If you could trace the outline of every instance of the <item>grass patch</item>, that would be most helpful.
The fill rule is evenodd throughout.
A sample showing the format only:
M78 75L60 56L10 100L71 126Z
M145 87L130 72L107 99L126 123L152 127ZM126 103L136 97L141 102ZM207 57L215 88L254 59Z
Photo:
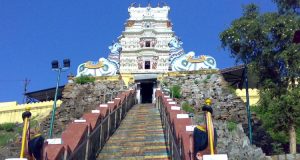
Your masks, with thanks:
M4 124L0 124L0 130L2 130L8 132L13 132L15 127L16 127L16 124L14 123L2 123Z
M182 109L188 113L194 113L194 108L187 103L189 102L184 102L182 105Z
M81 77L77 77L75 80L76 83L79 84L84 84L92 82L95 82L95 77L89 76L79 76Z
M0 146L5 146L12 142L15 142L19 136L22 136L23 128L23 124L9 123L2 123L4 124L0 124ZM35 118L37 117L32 117L32 119L30 119L30 127L32 131L35 127L39 127L39 123Z
M5 146L9 143L15 140L16 136L17 135L13 132L11 132L1 131L0 134L0 146Z

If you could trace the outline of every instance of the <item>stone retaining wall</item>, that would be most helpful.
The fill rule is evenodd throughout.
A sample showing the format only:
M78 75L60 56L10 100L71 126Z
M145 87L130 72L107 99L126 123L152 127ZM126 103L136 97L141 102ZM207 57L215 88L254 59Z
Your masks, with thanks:
M247 125L247 114L244 102L240 98L235 95L235 90L230 88L227 83L219 73L207 74L193 74L182 76L174 76L164 77L160 82L163 92L170 96L170 92L169 88L174 85L179 85L181 88L181 97L175 101L182 105L185 101L196 110L195 119L194 123L202 125L204 124L204 118L201 109L206 98L211 98L212 102L214 123L217 130L218 137L218 144L217 149L219 153L225 153L229 155L229 159L264 159L265 156L261 149L253 145L250 145L249 140L244 131L247 133L248 130ZM270 150L270 140L265 132L259 124L259 121L253 112L252 115L252 125L258 125L253 127L253 143ZM228 126L228 122L234 122L235 128L229 132Z
M83 113L87 112L91 110L99 104L104 103L111 100L115 98L118 93L123 89L124 84L122 80L116 81L108 81L102 80L104 81L98 81L91 83L84 84L68 83L63 90L62 100L63 102L60 107L56 111L54 124L53 133L54 137L56 136L60 136L62 131L63 131L68 123L83 116ZM51 113L41 122L41 128L44 136L48 136L50 125L51 117Z
M268 159L271 160L300 160L300 154L283 154L285 155L280 155L268 156Z

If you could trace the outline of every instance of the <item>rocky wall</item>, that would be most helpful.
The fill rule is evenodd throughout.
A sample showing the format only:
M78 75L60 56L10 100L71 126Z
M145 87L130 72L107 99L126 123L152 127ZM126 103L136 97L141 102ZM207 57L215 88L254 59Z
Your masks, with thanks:
M122 80L118 81L108 81L102 80L97 82L83 84L69 83L64 88L62 98L63 103L61 104L60 108L57 108L55 116L55 121L53 129L53 137L59 136L69 122L82 117L83 113L91 110L100 104L109 101L117 96L120 91L124 89L124 84ZM49 132L51 117L51 113L41 122L41 127L43 134L47 137Z
M213 114L215 127L217 128L218 142L217 150L221 153L227 153L231 159L263 159L265 156L262 149L250 144L248 137L246 135L248 130L247 125L247 114L245 104L240 98L235 95L235 90L229 87L226 82L220 74L216 73L217 74L193 74L182 76L175 76L165 77L160 83L162 88L165 93L171 93L170 87L178 84L181 88L181 97L177 101L180 103L186 102L191 106L195 108L196 112L194 120L196 124L204 124L204 118L201 109L206 98L211 98L214 112ZM267 151L270 149L270 138L262 128L260 123L253 112L252 116L253 134L253 142L258 146L265 147ZM235 125L234 130L228 131L228 122L232 122L231 125ZM246 134L243 132L246 131Z

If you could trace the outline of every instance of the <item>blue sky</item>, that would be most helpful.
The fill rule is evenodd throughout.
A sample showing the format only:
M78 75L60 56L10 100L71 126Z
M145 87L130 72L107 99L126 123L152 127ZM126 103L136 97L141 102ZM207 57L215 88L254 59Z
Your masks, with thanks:
M71 73L76 75L76 70L78 65L89 60L97 60L101 57L107 57L109 52L108 47L121 33L124 29L124 24L128 17L128 6L133 2L141 3L145 7L149 0L89 0L85 1L81 0L53 0L49 1L33 0L29 1L23 0L0 0L0 50L1 60L0 67L2 68L0 76L0 102L11 101L17 101L21 103L23 99L24 79L26 78L31 79L27 90L32 91L55 87L57 73L51 70L51 61L57 59L62 63L62 59L69 58L71 61L71 69L62 74L62 79L61 84L65 84L67 74ZM276 6L270 0L164 0L171 7L170 18L173 24L173 29L177 35L182 39L185 51L195 51L196 55L205 54L213 56L217 62L218 68L224 68L234 66L235 64L234 60L229 57L229 52L220 48L221 44L219 38L219 34L224 30L229 27L231 22L242 15L242 5L254 2L260 6L262 12L276 11ZM152 5L155 6L162 0L150 0Z

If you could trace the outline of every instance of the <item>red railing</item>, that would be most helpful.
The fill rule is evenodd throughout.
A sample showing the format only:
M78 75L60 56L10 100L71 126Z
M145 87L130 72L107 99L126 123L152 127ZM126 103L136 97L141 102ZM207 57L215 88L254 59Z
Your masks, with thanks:
M106 104L101 104L90 113L85 113L82 117L80 121L76 121L69 123L62 135L61 139L63 144L49 144L45 145L44 152L44 160L85 160L96 159L97 155L101 150L106 142L109 138L119 126L121 122L124 118L131 107L136 103L135 97L136 93L134 89L120 93L114 100L109 102Z

